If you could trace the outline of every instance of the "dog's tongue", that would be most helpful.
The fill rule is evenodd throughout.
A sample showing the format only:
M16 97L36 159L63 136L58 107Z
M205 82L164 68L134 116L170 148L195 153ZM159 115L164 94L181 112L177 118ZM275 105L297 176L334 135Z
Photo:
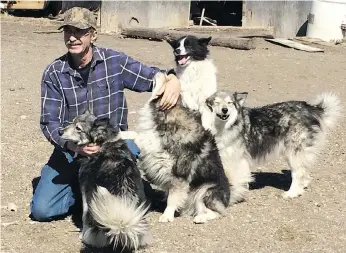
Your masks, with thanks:
M186 64L186 63L188 59L188 57L186 56L182 56L178 61L179 64L182 65Z

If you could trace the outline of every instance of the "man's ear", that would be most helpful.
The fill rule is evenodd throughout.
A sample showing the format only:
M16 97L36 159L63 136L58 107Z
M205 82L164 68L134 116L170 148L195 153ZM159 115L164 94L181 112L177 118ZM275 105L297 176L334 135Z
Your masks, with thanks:
M97 39L97 35L98 35L96 30L93 29L91 32L91 44L94 44L95 43Z
M211 36L207 38L201 38L198 40L199 44L206 45L208 45L212 38Z
M206 104L208 108L209 108L211 112L213 112L213 108L215 96L215 92L214 94L207 98L206 100Z
M233 95L234 98L236 103L237 104L241 106L243 106L243 104L244 104L248 94L248 92L240 92L242 93L235 92Z

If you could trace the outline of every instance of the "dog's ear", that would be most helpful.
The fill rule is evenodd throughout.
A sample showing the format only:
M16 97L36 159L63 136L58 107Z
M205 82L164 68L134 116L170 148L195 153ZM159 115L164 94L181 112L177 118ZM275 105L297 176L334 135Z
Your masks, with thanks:
M109 118L103 118L101 119L96 119L93 124L94 124L94 127L99 128L106 128L109 124Z
M208 45L212 38L211 36L207 38L201 38L198 40L199 44L204 45Z
M84 114L89 115L94 115L93 112L93 110L89 107L91 106L89 106L84 113Z
M172 48L176 48L177 42L176 40L173 40L169 38L166 38L166 41L170 44Z
M209 96L206 100L206 104L208 108L209 108L211 112L213 112L213 108L215 96L215 92L213 95Z
M248 93L249 92L240 92L242 93L235 92L233 95L234 99L236 103L237 104L241 106L243 106L244 103L247 97Z

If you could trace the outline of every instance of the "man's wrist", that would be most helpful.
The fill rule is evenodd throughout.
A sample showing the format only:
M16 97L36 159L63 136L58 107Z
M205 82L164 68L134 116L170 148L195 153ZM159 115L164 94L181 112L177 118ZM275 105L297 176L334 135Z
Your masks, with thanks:
M69 150L75 152L77 151L77 145L75 143L67 141L65 146L67 150Z

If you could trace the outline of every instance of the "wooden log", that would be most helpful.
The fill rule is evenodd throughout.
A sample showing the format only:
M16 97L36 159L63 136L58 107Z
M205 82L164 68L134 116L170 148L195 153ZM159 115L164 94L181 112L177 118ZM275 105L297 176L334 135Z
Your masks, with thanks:
M137 28L126 28L121 33L122 35L128 37L143 38L157 40L164 40L168 38L177 39L183 36L189 35L193 35L199 38L206 37L208 35L192 32L178 31L174 30L164 29L159 29ZM251 38L243 38L228 36L223 35L223 36L211 34L212 39L208 45L226 47L236 49L246 50L255 49L255 41Z

